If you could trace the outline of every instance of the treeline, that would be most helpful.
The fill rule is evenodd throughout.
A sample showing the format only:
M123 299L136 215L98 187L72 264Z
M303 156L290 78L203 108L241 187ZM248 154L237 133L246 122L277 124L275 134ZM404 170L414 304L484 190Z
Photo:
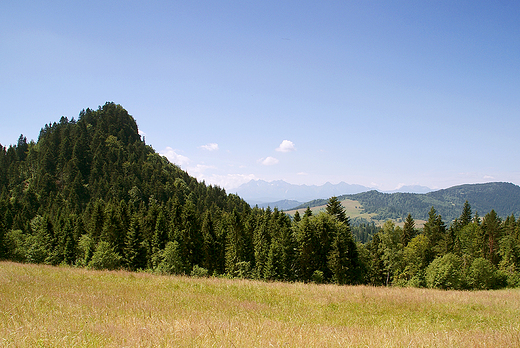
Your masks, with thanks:
M208 275L273 280L347 284L426 286L445 288L494 288L520 285L518 263L520 255L519 224L512 215L502 222L493 210L482 219L471 215L471 207L466 204L462 215L447 228L433 207L428 221L422 230L416 230L413 218L409 214L403 229L388 221L380 230L372 224L352 226L336 196L328 200L326 212L314 215L309 208L301 217L298 213L292 218L279 210L252 208L238 196L226 193L223 189L199 182L158 154L141 139L134 119L119 105L108 103L96 110L83 110L77 121L64 118L43 128L37 142L28 142L22 135L16 145L0 148L0 258L22 262L75 265L103 269L145 270L169 274ZM353 229L358 237L358 242L353 236Z
M281 280L361 282L355 243L347 226L328 215L304 216L298 226L285 214L277 210L251 208L244 200L219 188L201 183L159 155L141 139L134 119L119 105L108 103L96 110L82 110L77 121L62 117L60 122L47 125L42 129L37 142L29 142L21 135L16 145L0 148L0 258L24 262L77 265L98 268L123 268L131 270L151 270L168 273L183 274L198 273Z
M409 214L402 229L389 220L382 227L362 249L366 266L368 272L365 279L367 283L377 285L392 285L440 288L445 289L484 289L520 286L520 222L512 215L502 221L493 209L481 219L477 213L472 215L470 203L465 202L461 215L448 228L434 208L430 209L428 220L420 231L415 229L413 218Z

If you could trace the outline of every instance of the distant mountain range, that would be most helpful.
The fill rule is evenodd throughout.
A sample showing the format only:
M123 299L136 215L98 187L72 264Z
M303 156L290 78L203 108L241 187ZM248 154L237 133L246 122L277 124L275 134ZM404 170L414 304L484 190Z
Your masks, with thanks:
M362 185L342 183L332 184L328 182L320 186L314 185L297 185L288 183L282 180L268 182L261 180L252 180L235 189L235 193L248 202L252 206L257 205L262 208L269 206L273 208L277 207L282 210L293 208L305 202L317 199L327 199L333 196L338 196L348 194L355 194L369 191L374 189ZM425 193L433 191L429 187L414 185L416 186L404 186L388 193L400 192L417 193Z

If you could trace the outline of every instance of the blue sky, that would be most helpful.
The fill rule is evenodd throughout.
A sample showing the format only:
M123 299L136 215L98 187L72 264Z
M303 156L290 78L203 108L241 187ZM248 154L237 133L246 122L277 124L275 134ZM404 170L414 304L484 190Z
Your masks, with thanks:
M82 108L96 108L109 100L122 105L135 119L148 144L197 178L230 190L251 179L282 180L296 184L351 183L387 190L414 183L439 189L459 184L504 181L520 184L520 10L520 2L514 1L82 1L19 1L3 1L0 6L0 144L15 144L20 134L36 141L41 127L64 116L77 118Z

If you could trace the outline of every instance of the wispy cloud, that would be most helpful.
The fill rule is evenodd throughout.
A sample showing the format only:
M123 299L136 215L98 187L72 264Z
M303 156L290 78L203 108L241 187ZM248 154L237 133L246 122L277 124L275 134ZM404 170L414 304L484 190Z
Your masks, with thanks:
M276 151L281 152L289 152L297 150L293 142L288 140L283 140L279 147L276 150Z
M212 165L197 164L195 167L188 167L187 170L190 174L192 174L197 177L197 175L202 173L208 170L212 169L216 169L218 168Z
M217 143L208 143L210 144L203 145L199 147L199 148L210 151L215 151L219 150L219 147Z
M204 180L206 183L224 188L229 192L243 184L248 182L252 180L259 180L254 174L234 174L220 175L216 174L208 175L201 174L196 177L200 181Z
M182 166L189 164L190 160L188 157L182 155L177 153L178 150L174 150L173 148L169 147L167 147L167 148L159 152L160 155L164 156L172 163Z
M258 161L263 165L269 166L274 165L280 162L279 161L279 160L273 157L269 156L270 157L262 158Z

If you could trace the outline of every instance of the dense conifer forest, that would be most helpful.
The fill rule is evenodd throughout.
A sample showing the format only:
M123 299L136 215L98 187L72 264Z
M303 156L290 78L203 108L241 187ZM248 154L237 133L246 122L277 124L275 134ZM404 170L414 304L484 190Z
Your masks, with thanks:
M486 289L520 285L520 222L512 215L502 218L492 209L482 217L472 211L470 203L466 202L459 216L448 227L435 208L431 207L425 227L418 231L410 210L403 228L389 220L375 233L373 225L356 226L357 233L373 237L366 243L356 242L349 220L337 197L328 199L326 212L315 215L308 209L301 217L298 213L292 218L277 209L250 207L243 199L220 188L198 181L157 153L140 138L135 120L119 105L108 103L96 110L84 109L76 120L63 117L58 123L45 125L36 143L20 136L17 145L0 146L0 258L29 263L63 264L100 269L124 269L199 276L219 276L273 280L347 284L422 286L450 289Z

